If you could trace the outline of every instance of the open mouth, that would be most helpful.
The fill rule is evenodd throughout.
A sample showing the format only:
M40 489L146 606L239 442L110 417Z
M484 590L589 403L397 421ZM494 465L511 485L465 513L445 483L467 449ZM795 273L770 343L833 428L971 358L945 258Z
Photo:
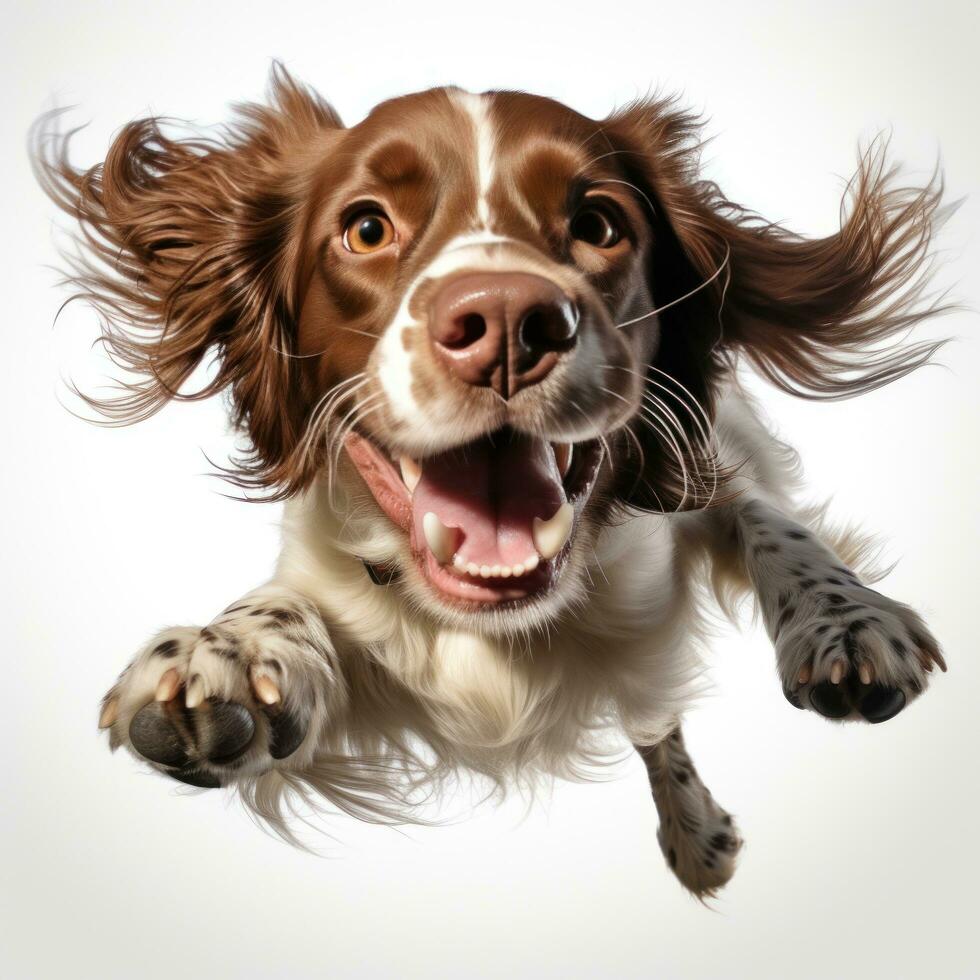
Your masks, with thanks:
M418 566L436 591L456 604L494 604L517 602L547 591L556 584L569 553L579 517L593 487L603 454L599 442L553 443L503 427L490 435L420 461L404 456L394 459L368 438L354 432L347 437L344 447L383 511L407 533Z

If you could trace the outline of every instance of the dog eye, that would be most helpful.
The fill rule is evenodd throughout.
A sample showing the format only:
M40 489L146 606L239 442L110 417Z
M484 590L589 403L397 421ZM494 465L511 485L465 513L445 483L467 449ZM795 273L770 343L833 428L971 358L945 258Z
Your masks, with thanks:
M586 206L577 212L570 224L570 232L573 238L596 248L608 249L618 243L622 237L622 233L618 224L606 210L597 206Z
M348 221L343 234L343 245L348 251L359 254L364 254L378 251L392 242L394 238L394 229L390 220L383 212L376 210L360 211Z

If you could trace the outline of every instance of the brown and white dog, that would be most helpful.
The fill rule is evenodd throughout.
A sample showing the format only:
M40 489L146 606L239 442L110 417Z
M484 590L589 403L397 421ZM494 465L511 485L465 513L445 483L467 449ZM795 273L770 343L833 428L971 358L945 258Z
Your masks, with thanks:
M936 344L899 347L888 341L936 309L918 303L931 231L939 215L939 180L921 189L897 187L878 147L863 157L840 233L811 241L744 211L698 174L698 122L669 100L643 100L599 122L535 95L440 88L386 102L348 129L325 102L276 69L270 106L246 105L219 138L176 137L151 118L124 127L101 165L78 172L49 117L35 131L36 170L49 195L82 225L85 260L72 279L101 313L107 347L129 372L120 399L95 405L115 420L143 419L171 400L229 391L235 420L253 447L230 476L286 502L281 559L272 581L228 606L208 626L164 629L139 652L105 697L100 726L162 773L199 787L235 786L249 807L287 836L287 795L317 794L369 820L409 816L412 789L462 766L506 784L533 774L571 774L599 750L594 734L602 722L621 727L643 755L661 818L660 845L680 881L702 895L728 880L741 842L731 820L702 785L683 746L678 720L691 697L706 589L751 588L774 644L783 690L792 705L835 719L888 720L922 692L934 663L946 669L936 643L914 611L866 587L851 569L859 549L795 502L794 454L769 434L734 377L741 357L779 387L805 397L842 397L868 391L926 363ZM204 391L187 392L185 382L210 350L220 367Z

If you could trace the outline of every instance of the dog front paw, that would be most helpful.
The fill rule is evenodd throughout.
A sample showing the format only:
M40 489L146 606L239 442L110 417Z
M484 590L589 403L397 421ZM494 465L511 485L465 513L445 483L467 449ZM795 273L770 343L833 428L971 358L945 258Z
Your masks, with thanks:
M918 615L908 607L861 585L855 578L832 577L826 582L779 596L773 631L784 694L794 707L813 710L830 720L862 719L874 724L892 719L924 690L935 664L944 672L947 667L936 642Z
M245 601L205 628L171 628L160 633L138 654L103 700L100 727L109 729L111 747L124 746L159 771L189 785L213 788L284 765L294 770L310 760L318 731L329 713L332 692L337 686L325 654L330 644L318 614L303 603Z

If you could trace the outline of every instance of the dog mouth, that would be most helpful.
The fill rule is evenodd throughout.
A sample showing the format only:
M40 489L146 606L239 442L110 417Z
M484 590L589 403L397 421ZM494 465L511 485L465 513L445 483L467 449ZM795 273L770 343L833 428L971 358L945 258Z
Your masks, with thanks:
M506 428L420 461L406 456L393 458L368 437L354 432L345 438L346 451L380 507L407 535L418 567L440 598L455 605L478 606L517 603L550 591L556 585L566 563L581 514L593 488L603 454L599 442L555 443Z

